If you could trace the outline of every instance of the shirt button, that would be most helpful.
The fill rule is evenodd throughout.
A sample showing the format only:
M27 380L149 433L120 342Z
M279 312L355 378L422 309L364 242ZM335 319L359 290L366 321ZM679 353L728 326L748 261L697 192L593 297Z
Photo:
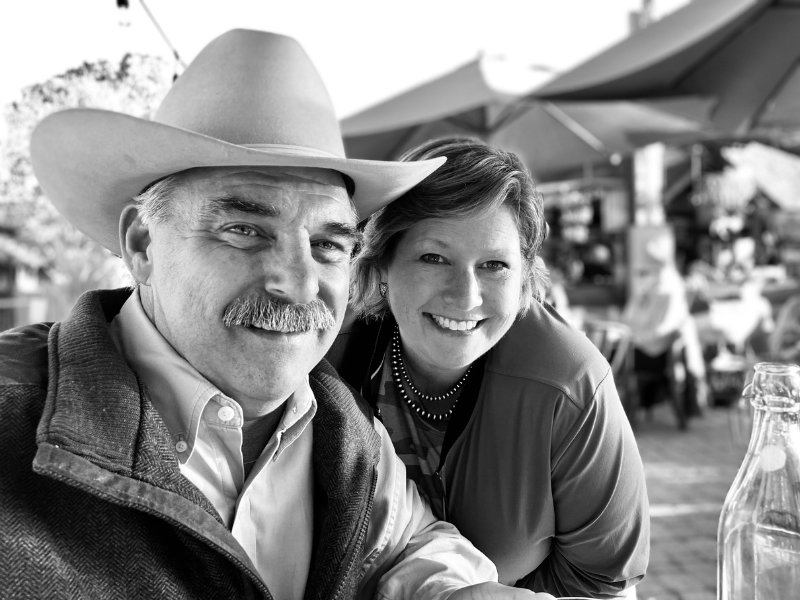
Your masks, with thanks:
M180 453L184 452L188 449L188 445L186 441L180 440L175 445L175 450Z
M234 417L235 413L234 408L227 406L222 406L218 411L218 415L219 419L225 422L230 421Z

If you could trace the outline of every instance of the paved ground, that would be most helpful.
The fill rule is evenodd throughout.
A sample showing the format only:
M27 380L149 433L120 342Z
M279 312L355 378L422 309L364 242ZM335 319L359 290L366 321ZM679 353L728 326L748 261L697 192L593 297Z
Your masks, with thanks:
M635 432L646 473L651 515L651 557L647 575L637 587L638 600L716 600L716 538L719 515L727 492L744 457L749 432L738 433L746 428L738 410L725 407L709 408L703 417L691 419L688 431L679 431L667 405L654 407L651 415L640 419Z

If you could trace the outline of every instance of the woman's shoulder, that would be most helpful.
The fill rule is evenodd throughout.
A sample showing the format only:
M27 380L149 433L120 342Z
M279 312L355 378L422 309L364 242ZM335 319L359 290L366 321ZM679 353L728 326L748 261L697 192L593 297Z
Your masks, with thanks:
M486 371L506 377L550 386L572 398L576 402L592 397L595 390L608 375L610 368L606 360L584 333L569 324L549 305L536 303L525 317L516 322L487 356Z

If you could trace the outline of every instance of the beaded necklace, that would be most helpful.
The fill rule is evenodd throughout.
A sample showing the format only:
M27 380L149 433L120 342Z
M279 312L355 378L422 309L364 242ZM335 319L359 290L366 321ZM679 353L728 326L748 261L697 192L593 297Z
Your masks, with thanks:
M454 409L459 397L458 393L472 370L470 365L463 377L448 391L444 395L436 396L424 394L414 386L408 374L402 357L399 330L396 326L392 342L391 364L393 376L398 392L411 409L425 419L433 421L440 421L448 419L452 416ZM414 402L407 393L403 385L403 381L414 394L422 400L435 403L446 399L455 396L452 407L443 413L432 413L424 409L421 402Z

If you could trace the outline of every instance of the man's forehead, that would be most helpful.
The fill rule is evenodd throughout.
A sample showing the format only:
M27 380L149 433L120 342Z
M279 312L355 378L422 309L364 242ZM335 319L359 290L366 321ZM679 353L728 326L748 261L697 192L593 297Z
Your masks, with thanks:
M330 169L306 167L241 166L239 167L200 167L185 172L185 183L192 188L213 191L236 191L240 193L250 188L266 194L285 192L300 192L308 194L331 196L349 203L349 198L346 189L343 176L338 172Z

